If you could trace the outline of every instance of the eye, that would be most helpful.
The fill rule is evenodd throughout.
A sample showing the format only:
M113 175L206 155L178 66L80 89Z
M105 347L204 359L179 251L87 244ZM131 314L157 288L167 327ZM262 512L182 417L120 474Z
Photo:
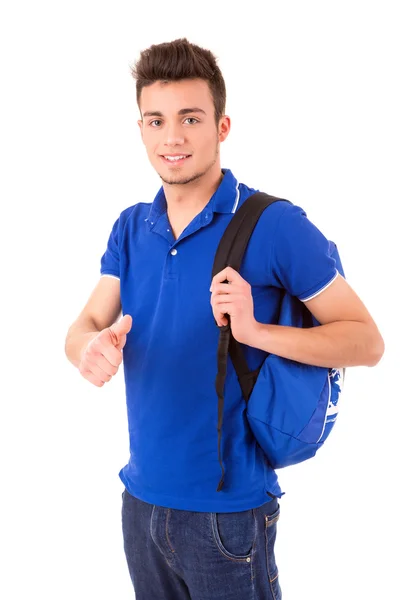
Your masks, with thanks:
M161 123L161 121L160 119L156 119L150 122L149 123L150 126L153 126L154 123ZM191 120L197 122L195 123L199 122L198 119L197 119L193 117L188 117L184 120L186 121ZM158 126L154 126L157 128L158 128Z

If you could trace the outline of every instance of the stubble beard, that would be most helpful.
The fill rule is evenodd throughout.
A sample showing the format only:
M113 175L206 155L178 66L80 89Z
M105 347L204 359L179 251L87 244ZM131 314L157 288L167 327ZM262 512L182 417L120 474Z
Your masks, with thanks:
M219 145L217 142L215 155L213 160L209 163L205 169L201 171L189 176L179 175L179 173L172 177L167 179L160 173L158 173L160 177L163 182L169 185L183 185L191 183L199 179L205 175L215 164L218 158L219 152Z

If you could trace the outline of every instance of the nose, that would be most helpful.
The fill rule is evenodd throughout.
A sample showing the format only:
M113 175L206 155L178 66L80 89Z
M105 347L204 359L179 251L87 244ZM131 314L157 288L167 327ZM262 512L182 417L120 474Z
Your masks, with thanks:
M167 128L166 133L166 138L165 145L167 146L184 145L184 136L182 130L179 125L173 124Z

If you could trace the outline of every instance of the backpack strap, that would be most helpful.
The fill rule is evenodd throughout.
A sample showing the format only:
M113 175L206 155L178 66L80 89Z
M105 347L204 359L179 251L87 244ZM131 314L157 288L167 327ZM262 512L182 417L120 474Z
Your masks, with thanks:
M283 200L291 203L290 201L260 192L256 192L246 199L231 219L221 239L215 255L212 273L212 278L228 265L238 272L251 235L261 215L266 208L277 201ZM222 473L222 477L216 490L220 492L224 484L224 477L225 473L221 453L221 443L224 401L224 387L227 370L228 352L231 357L232 362L235 369L244 398L248 402L260 369L250 371L241 346L232 335L230 324L230 315L224 314L229 324L219 327L220 331L217 354L218 368L215 384L218 397L218 455Z

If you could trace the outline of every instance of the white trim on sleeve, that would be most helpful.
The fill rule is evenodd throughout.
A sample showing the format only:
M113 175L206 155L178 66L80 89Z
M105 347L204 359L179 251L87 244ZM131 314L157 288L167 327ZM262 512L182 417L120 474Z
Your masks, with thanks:
M118 280L119 280L121 279L117 276L110 274L101 274L101 277L109 277L114 278Z
M321 293L331 285L338 276L339 274L338 270L336 268L336 273L332 279L321 289L310 296L303 299L304 298L299 299L303 302L305 302L312 299Z

